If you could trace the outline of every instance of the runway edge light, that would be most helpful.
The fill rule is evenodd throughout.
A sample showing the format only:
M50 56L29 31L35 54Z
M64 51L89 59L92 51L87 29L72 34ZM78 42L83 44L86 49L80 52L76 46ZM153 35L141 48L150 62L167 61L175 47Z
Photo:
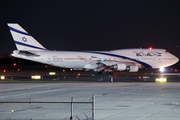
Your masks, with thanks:
M49 72L49 75L56 75L56 72Z
M2 81L3 80L5 79L5 76L2 76L0 77Z
M32 78L30 79L41 79L41 76L39 75L35 75L30 77Z
M166 83L167 82L167 78L165 77L160 77L162 78L157 78L154 80L158 83Z

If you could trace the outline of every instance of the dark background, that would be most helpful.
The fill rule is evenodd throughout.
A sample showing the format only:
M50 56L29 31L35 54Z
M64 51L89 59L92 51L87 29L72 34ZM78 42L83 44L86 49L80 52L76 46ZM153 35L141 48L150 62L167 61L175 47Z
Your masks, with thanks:
M178 57L180 57L180 9L178 0L104 0L0 0L0 42L1 40L0 48L1 52L0 55L3 56L7 52L11 52L16 48L6 23L17 23L19 24L45 47L52 50L72 50L79 51L83 50L104 51L117 49L134 48L146 48L150 47L157 48L163 48L167 50Z

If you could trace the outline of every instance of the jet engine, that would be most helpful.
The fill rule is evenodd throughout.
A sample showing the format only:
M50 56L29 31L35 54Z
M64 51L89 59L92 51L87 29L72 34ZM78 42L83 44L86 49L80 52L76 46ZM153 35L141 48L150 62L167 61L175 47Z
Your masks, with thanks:
M126 64L122 63L123 64L117 64L113 66L114 69L121 70L126 70Z
M112 66L111 68L118 70L128 70L130 72L137 72L139 69L139 67L135 65L132 65L128 66L130 65L126 66L127 65L123 63L121 64L117 64Z
M130 65L132 66L128 66L129 73L130 72L137 72L139 69L139 67L135 65Z

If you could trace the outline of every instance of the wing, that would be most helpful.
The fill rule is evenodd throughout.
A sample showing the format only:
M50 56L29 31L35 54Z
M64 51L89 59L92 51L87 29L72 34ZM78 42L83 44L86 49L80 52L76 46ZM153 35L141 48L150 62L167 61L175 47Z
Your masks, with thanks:
M96 57L96 60L93 59L93 61L91 61L83 67L87 70L85 71L91 70L99 72L105 70L105 69L114 70L122 71L125 70L129 70L129 72L137 72L139 68L140 68L144 67L140 64L135 62L130 61L118 62L120 61L106 60L106 61L98 59L98 61Z

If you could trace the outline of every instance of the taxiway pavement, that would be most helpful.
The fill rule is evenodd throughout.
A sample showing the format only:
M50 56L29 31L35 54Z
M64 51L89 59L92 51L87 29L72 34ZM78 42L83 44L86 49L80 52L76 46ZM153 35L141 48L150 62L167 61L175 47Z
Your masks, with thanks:
M20 101L28 102L30 97L30 101L55 102L70 102L72 96L74 102L87 102L92 101L92 95L95 94L95 120L179 120L180 116L180 83L178 82L163 83L147 82L137 82L133 83L129 82L116 82L112 83L106 82L95 82L91 83L0 83L0 102L15 102L13 101L22 102ZM37 120L69 120L71 113L71 104L44 104L40 103L34 104L28 104L22 103L18 104L12 103L0 103L0 120L24 120L28 119ZM77 120L77 117L81 119L81 120L86 118L85 114L90 118L92 114L92 104L74 104L74 120Z

